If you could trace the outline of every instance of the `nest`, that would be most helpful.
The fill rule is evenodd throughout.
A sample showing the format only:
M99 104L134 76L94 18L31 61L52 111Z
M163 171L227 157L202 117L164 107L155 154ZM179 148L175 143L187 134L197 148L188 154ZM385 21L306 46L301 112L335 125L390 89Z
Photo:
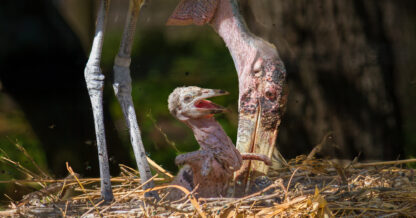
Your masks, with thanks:
M278 216L285 217L302 217L306 216L319 217L354 217L358 216L385 217L416 217L416 190L415 173L413 169L405 169L404 164L416 161L415 159L384 162L342 164L337 161L321 160L302 156L290 161L286 167L278 170L276 177L269 178L270 185L262 190L241 198L204 198L196 199L192 193L184 189L186 196L181 201L173 202L166 202L163 197L173 186L168 184L174 177L152 161L151 164L158 173L153 179L157 185L153 190L158 190L162 199L157 201L145 197L145 192L141 188L138 171L121 164L121 177L112 178L115 201L106 205L100 198L99 179L82 179L68 166L70 176L63 180L45 180L36 181L47 185L42 189L28 195L20 202L11 202L8 210L0 212L0 216L22 216L26 217L49 216L61 217L98 216L114 217L159 216L188 217L192 216L211 217L235 217L239 215L266 217ZM69 197L65 197L66 193L74 191L79 194ZM22 183L25 181L13 181Z

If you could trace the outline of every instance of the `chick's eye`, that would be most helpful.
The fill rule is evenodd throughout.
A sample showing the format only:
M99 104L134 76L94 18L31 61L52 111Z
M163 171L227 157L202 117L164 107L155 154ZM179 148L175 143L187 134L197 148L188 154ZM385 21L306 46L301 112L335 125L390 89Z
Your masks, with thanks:
M189 102L190 101L192 97L188 95L186 96L185 96L183 100L185 101L183 102Z

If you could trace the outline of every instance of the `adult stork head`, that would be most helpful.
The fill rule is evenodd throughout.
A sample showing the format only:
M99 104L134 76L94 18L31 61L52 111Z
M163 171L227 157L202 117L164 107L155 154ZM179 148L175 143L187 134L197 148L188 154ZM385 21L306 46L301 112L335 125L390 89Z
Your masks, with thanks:
M194 24L199 25L210 24L223 39L227 46L233 58L239 78L239 120L237 142L237 147L240 152L247 152L263 154L271 158L275 143L278 129L284 109L286 94L284 89L286 77L286 71L275 47L271 44L251 33L240 13L238 7L236 0L181 0L179 4L167 22L168 25L185 25ZM255 175L267 173L268 167L262 162L253 163L249 166L244 168L249 170L242 179L245 185L249 178Z

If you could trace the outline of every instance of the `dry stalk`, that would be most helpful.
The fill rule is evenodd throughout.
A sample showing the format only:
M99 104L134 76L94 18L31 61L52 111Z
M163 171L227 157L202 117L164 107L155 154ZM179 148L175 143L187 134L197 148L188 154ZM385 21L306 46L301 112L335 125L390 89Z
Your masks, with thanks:
M68 162L66 162L66 166L68 171L77 181L79 186L80 186L84 193L87 193L84 187L80 181L79 182L78 178L75 173L69 165ZM90 202L93 206L94 208L94 210L95 208L98 213L99 211L97 207L94 203L90 197L89 200ZM101 201L101 202L98 203L100 204L105 201Z
M41 169L39 165L35 162L31 155L29 155L29 154L25 148L19 144L18 143L14 143L18 150L22 152L26 158L30 160L33 165L38 171L39 172L43 175L44 178L50 178L50 176L45 171Z
M152 168L154 169L160 173L161 173L171 179L172 179L175 177L169 173L169 172L164 169L159 165L151 159L148 156L147 159Z
M135 192L140 189L145 185L151 181L159 175L157 174L155 175L151 178L134 189L115 201L111 204L102 210L101 211L102 214L104 212L113 206L117 203L129 196Z

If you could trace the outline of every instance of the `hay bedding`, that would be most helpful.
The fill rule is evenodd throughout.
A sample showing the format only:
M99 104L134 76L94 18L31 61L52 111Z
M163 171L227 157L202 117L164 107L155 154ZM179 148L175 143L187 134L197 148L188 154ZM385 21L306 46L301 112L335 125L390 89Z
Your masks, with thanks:
M287 167L276 172L278 176L272 176L270 181L271 185L264 189L242 198L223 198L195 199L192 194L184 190L188 194L183 201L169 203L165 201L155 202L144 198L144 194L139 185L138 172L121 164L122 175L112 179L115 197L115 201L110 204L104 205L99 200L99 179L80 179L69 166L70 178L63 180L42 180L50 184L43 189L26 196L21 202L10 202L10 210L0 211L0 216L51 217L93 217L97 216L114 217L159 216L189 217L193 216L212 217L235 217L239 215L265 217L302 217L306 216L319 217L354 217L358 216L393 217L416 217L416 177L413 169L406 169L402 167L404 163L416 162L414 159L397 161L369 163L364 164L354 163L343 165L334 161L310 159L304 156L300 156L296 159L290 161ZM161 168L153 163L154 168L160 176L154 179L162 196L171 187L167 183L172 180L172 176ZM72 189L81 193L66 200L61 200L64 193Z

